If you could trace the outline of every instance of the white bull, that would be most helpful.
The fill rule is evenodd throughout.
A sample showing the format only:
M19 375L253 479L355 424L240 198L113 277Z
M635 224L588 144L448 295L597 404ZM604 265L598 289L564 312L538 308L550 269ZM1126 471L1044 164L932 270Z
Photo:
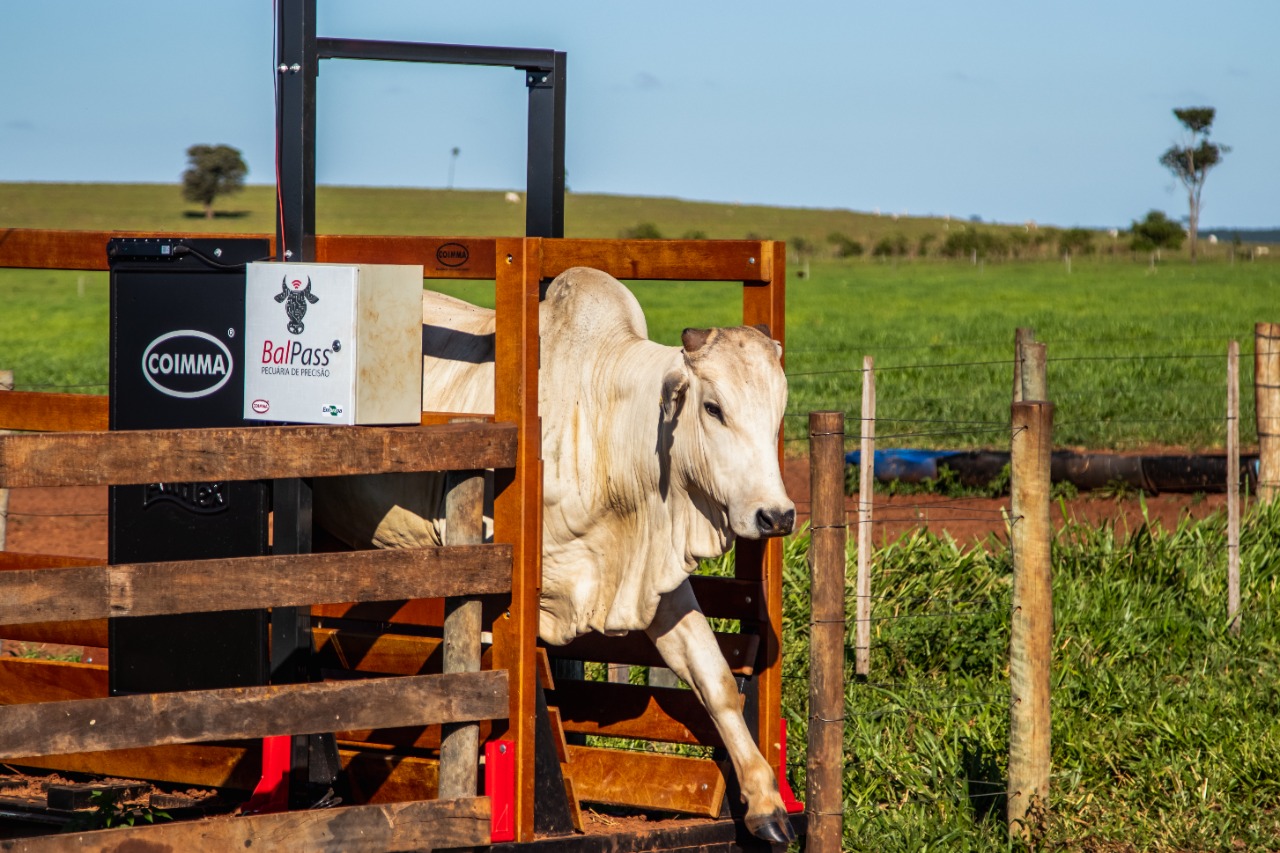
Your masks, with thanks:
M792 838L773 771L758 750L741 714L736 684L687 581L700 559L722 556L738 537L754 539L791 532L795 507L785 492L777 458L778 436L788 393L777 344L755 327L687 329L680 349L649 341L644 316L632 294L615 279L597 270L576 267L554 279L540 308L541 350L539 394L544 456L543 569L539 634L546 643L562 644L593 630L607 634L646 630L669 668L688 684L708 710L728 750L747 806L747 824L756 835L779 842ZM440 544L444 538L441 476L392 476L316 481L316 521L354 546L417 547ZM493 412L494 313L440 294L424 295L424 411Z

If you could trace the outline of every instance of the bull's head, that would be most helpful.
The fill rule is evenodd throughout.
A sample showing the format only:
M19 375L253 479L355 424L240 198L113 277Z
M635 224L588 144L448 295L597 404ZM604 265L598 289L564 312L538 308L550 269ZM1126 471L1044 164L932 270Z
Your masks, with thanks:
M785 491L778 460L778 438L787 399L787 385L780 361L781 347L769 337L767 326L685 330L682 336L683 366L666 374L662 389L663 418L673 425L672 450L674 466L683 474L692 490L700 490L705 498L722 508L735 535L751 539L789 534L794 526L795 508Z

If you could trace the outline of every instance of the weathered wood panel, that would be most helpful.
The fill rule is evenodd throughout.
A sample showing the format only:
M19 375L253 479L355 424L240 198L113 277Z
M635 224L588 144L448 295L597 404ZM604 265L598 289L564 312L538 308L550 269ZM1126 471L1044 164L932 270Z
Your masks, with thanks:
M724 746L706 710L691 690L561 679L554 692L548 694L548 703L557 707L565 730L573 733L633 738L676 743Z
M103 431L108 430L109 398L105 396L76 394L11 391L0 397L0 429L67 432L86 431Z
M104 565L105 561L97 558L89 557L36 554L7 551L0 551L0 571L5 571L19 569L33 569L100 565Z
M676 812L712 817L718 816L725 792L725 779L718 765L709 760L653 753L628 752L570 745L568 749L576 793L582 801Z
M571 267L586 266L603 270L620 279L652 280L765 281L773 276L772 255L766 251L767 241L739 240L620 240L598 239L548 239L542 241L542 277L552 277Z
M94 620L42 622L14 625L0 625L0 639L36 643L52 643L66 645L106 648L108 644L108 633L107 622L104 618Z
M203 850L288 850L292 853L382 853L389 850L427 851L488 844L490 825L489 800L477 798L345 807L314 811L298 811L264 815L216 817L204 820L128 827L0 842L0 849L22 853L40 853L56 851L92 851L115 853L127 850L150 851Z
M512 424L449 424L427 427L353 427L307 426L34 434L0 436L0 484L6 487L145 484L150 482L241 480L460 469L480 467L505 468L515 463L516 429Z
M321 669L380 673L390 675L416 675L442 672L442 639L433 637L424 637L350 629L312 628L314 650Z
M317 601L401 599L410 596L434 596L504 592L510 588L511 547L481 545L457 547L270 556L9 571L0 573L0 624L73 620L309 605Z
M366 263L422 265L426 279L493 279L495 274L495 244L493 238L469 237L339 235L316 235L316 261L323 263Z
M595 662L609 662L648 666L665 666L664 662L654 645L644 633L636 631L620 637L608 637L593 633L579 638L562 646L547 646L547 652L552 657L565 658ZM726 634L716 633L716 638L720 649L731 669L736 675L749 675L753 673L760 636L753 634Z
M287 685L116 697L51 703L4 706L0 710L0 758L114 749L290 734L316 733L349 728L378 728L496 718L505 715L508 701L506 672L489 672L365 680L343 683Z
M206 787L220 787L246 791L254 788L263 773L259 742L251 745L225 744L189 744L24 758L16 766ZM339 761L351 785L356 803L385 803L429 798L436 794L437 762L432 759L397 754L384 746L360 749L339 748Z
M105 698L108 694L108 675L106 665L24 658L0 657L0 705L9 705L82 699Z
M767 616L763 588L759 580L741 580L736 578L693 575L689 578L691 587L703 612L708 618L765 620Z

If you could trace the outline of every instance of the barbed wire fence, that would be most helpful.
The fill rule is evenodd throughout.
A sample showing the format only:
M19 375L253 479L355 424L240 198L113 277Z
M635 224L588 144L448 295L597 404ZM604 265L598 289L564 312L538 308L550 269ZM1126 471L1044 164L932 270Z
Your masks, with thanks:
M1231 509L1225 540L1209 547L1199 544L1178 549L1204 557L1206 553L1234 555L1229 596L1233 632L1239 629L1239 513L1235 493L1240 481L1239 451L1241 416L1238 389L1238 366L1233 359L1238 347L1231 341L1226 355L1197 352L1142 354L1127 356L1067 356L1047 361L1073 365L1093 362L1218 360L1227 362L1226 403L1223 414L1198 413L1175 417L1081 419L1065 421L1066 427L1140 424L1144 427L1193 423L1220 426L1228 447L1226 488ZM843 720L849 723L897 715L923 718L1006 706L1015 719L1022 704L1018 684L993 680L985 697L968 694L966 702L945 702L954 693L949 686L901 681L871 680L865 670L857 670L845 661ZM890 626L917 619L951 622L997 613L1017 623L1022 605L1015 590L1006 595L951 589L944 595L867 594L860 580L848 584L853 588L851 621ZM941 499L927 493L905 503L874 502L874 521L863 516L849 525L856 530L878 524L886 545L891 526L946 529L948 522L967 521L989 524L995 531L1004 529L1012 562L1018 560L1014 530L1026 517L1008 501L1001 501L993 495ZM847 441L862 443L868 433L880 441L892 439L905 445L912 440L954 438L962 442L971 441L976 433L1005 434L1016 440L1013 421L933 417L894 418L846 416L850 429ZM1012 801L1032 779L1014 779L1018 772L1011 757L1006 789L990 773L974 776L964 773L949 780L950 785L903 791L902 801L967 803L978 814L1000 806L1020 834L1029 834L1026 798L1019 809ZM1268 431L1264 425L1280 414L1266 398L1269 363L1276 361L1271 335L1280 331L1259 323L1256 341L1257 440L1264 444ZM1003 361L971 360L936 365L900 364L884 368L858 367L789 371L789 378L861 373L870 380L881 370L924 370L933 367L950 369L1014 365L1015 358ZM808 681L807 660L792 661L784 678L795 701L799 685ZM1047 717L1044 722L1044 743L1035 747L1044 767L1036 769L1047 801L1049 783ZM1222 383L1196 382L1160 387L1161 392L1224 390ZM894 654L890 632L876 632L875 651L882 656ZM1275 475L1267 473L1265 446L1255 479L1262 490ZM896 425L918 425L924 428L875 434L881 420ZM815 437L788 435L784 442L792 453ZM1048 712L1048 659L1052 651L1044 644L1044 711ZM818 514L812 500L797 505L800 514ZM1170 341L1223 341L1218 337L1177 337ZM806 763L793 754L788 771L798 771ZM874 576L878 584L890 579L890 571L878 570ZM918 606L942 603L944 608L916 613ZM846 640L846 654L856 650L858 640ZM1075 622L1057 626L1061 632L1080 628ZM862 515L854 509L855 500L848 498L849 516ZM806 417L803 412L787 412L788 420ZM811 708L806 713L810 726L816 722ZM865 443L859 461L868 464ZM1044 542L1046 582L1048 543ZM1102 388L1094 393L1105 395L1112 389ZM1145 617L1167 621L1167 615ZM1052 604L1046 623L1052 625ZM1280 384L1280 368L1276 371L1276 384ZM1011 633L1018 630L1014 624L1007 625ZM1011 753L1020 748L1010 743ZM1019 726L1011 721L1011 732Z

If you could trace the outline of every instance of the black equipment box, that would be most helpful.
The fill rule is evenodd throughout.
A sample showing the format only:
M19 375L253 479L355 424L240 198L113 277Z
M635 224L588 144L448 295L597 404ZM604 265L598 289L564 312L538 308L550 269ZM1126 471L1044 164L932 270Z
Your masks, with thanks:
M267 239L201 239L117 238L108 243L110 274L110 429L117 430L254 426L242 418L244 365L243 343L245 263L265 258L270 251ZM110 564L267 555L271 488L266 481L247 482L163 483L111 487L109 506L109 560ZM268 611L243 610L109 619L109 681L112 694L222 688L268 683Z

